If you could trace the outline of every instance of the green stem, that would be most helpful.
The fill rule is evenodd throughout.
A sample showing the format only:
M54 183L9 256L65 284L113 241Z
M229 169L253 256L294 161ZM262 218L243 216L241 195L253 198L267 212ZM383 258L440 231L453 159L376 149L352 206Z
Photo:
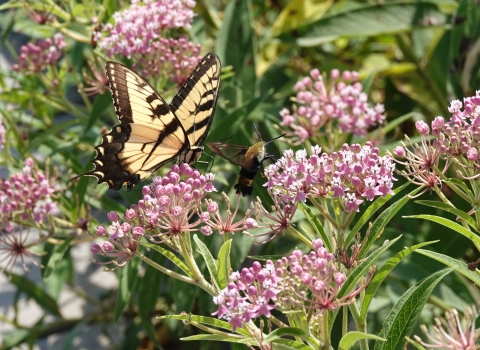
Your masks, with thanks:
M311 202L329 222L331 224L335 227L336 231L338 228L337 223L323 207L321 204L316 201L313 197L309 196L308 197L308 198Z
M351 303L348 307L350 311L355 322L356 327L358 331L365 333L366 333L366 319L364 320L361 319L359 310L356 304L355 303ZM360 339L360 342L359 340L361 350L368 350L368 343L366 339Z
M158 264L144 255L138 251L135 253L135 257L136 256L151 266L167 275L184 282L192 284L196 284L196 283L192 278L185 276L166 268L163 266Z
M322 349L326 350L330 349L330 338L328 322L329 319L327 311L322 314L322 321L323 344Z
M190 236L187 232L183 237L186 239L179 238L180 248L180 253L183 257L187 266L188 266L191 274L193 275L194 283L211 295L216 297L217 293L211 284L206 281L203 275L199 269L193 256L193 251L191 248L190 239L189 241Z
M293 236L298 238L299 239L311 248L312 248L312 242L306 237L297 230L291 226L290 226L285 229L286 232L291 234Z

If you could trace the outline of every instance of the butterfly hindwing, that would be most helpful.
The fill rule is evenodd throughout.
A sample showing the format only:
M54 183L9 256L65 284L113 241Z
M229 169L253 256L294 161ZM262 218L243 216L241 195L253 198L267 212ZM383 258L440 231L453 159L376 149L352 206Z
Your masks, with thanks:
M170 105L171 110L180 120L185 130L191 146L198 146L202 144L207 134L213 119L220 82L221 64L219 59L214 53L210 53L204 56L193 72L183 85L177 94L173 99Z
M191 163L197 160L204 147L200 146L205 138L212 120L220 79L220 63L216 54L210 53L203 58L177 94L170 107L166 102L146 80L128 68L116 62L107 62L106 69L116 114L121 124L114 126L111 131L102 137L102 143L95 147L97 154L92 162L96 168L81 175L95 176L99 183L106 182L111 189L118 190L125 184L129 190L160 167L174 159Z

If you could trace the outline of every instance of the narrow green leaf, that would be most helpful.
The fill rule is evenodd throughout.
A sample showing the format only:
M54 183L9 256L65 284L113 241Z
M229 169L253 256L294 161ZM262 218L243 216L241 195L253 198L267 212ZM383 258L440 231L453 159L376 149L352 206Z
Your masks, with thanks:
M217 276L219 285L221 289L225 288L228 283L229 272L231 267L230 256L230 248L231 250L232 239L225 242L220 249L218 256Z
M426 242L418 244L409 248L406 248L398 253L387 261L385 263L376 273L369 285L365 291L365 296L361 307L360 318L362 320L366 320L367 313L370 306L372 300L378 288L384 280L397 265L408 255L415 250L427 245L432 244L439 241L434 241L432 242Z
M307 219L314 228L320 235L323 241L326 248L330 251L332 251L332 245L330 241L330 239L323 227L323 226L318 218L313 212L310 207L303 203L304 202L299 202L299 207L302 211Z
M179 320L183 321L187 323L191 323L196 322L203 325L212 326L217 328L224 329L230 332L232 331L232 325L225 321L220 320L216 318L189 314L183 315L168 315L157 317L160 319L170 319ZM237 328L235 332L249 337L250 333L241 328ZM224 333L227 334L229 333Z
M370 234L367 240L366 246L364 250L360 255L361 258L365 256L372 245L376 239L380 237L385 227L395 215L410 199L410 195L415 193L420 189L417 188L409 194L404 196L403 198L394 203L389 207L382 212L374 222L370 230Z
M435 21L436 25L443 26L446 20L446 15L441 12L433 2L421 2L407 3L400 1L392 1L381 4L364 5L355 7L349 6L346 11L333 13L331 16L326 16L319 20L311 24L298 29L297 40L298 45L307 47L316 46L322 43L334 41L342 37L353 38L375 36L411 31L415 28L422 27L429 23L429 19Z
M199 239L197 235L194 235L193 238L197 245L200 253L204 259L208 270L210 275L214 282L216 288L219 289L219 284L217 272L217 263L216 261L211 254L211 253L205 244Z
M2 339L0 344L2 350L5 349L9 349L14 348L25 342L26 339L30 336L31 336L31 331L27 329L15 329L17 330L11 332L5 333L2 334L3 339Z
M427 277L413 286L404 293L394 306L385 319L382 329L378 335L387 340L384 342L376 341L374 350L402 350L406 341L405 337L409 336L417 322L421 312L431 293L435 287L452 269L448 268L443 270L438 271Z
M438 223L444 226L449 228L453 231L458 233L468 238L478 246L480 245L480 237L474 233L463 226L456 223L448 219L442 217L431 215L421 214L423 215L404 216L404 218L408 218L423 219Z
M141 245L151 249L155 250L167 258L186 274L187 276L192 277L191 273L188 267L184 264L182 260L169 250L165 249L158 245L154 244L147 243L143 241L140 242Z
M64 339L63 350L68 350L73 348L73 343L76 337L82 332L83 328L87 325L90 320L90 317L86 317L73 327L73 328Z
M185 341L220 341L227 342L236 343L240 342L241 338L238 337L238 336L226 334L219 335L213 334L201 334L197 335L180 338L180 340Z
M347 279L338 293L338 297L340 298L350 293L360 278L366 274L370 268L381 255L384 252L401 238L403 236L399 236L393 240L383 245L377 249L372 253L354 269Z
M136 287L139 275L138 271L141 265L141 259L132 259L124 266L120 268L119 279L119 288L117 292L117 298L114 313L114 319L117 324L124 310L127 306Z
M458 179L452 178L450 178L442 181L448 185L450 183L456 186L461 188L470 198L474 198L474 195L472 191L467 185L465 181Z
M110 93L107 92L100 95L97 95L95 99L87 122L85 125L84 134L88 133L88 132L92 127L95 123L95 122L106 110L112 106L112 99Z
M420 200L416 200L415 203L440 209L448 212L458 216L459 217L465 220L472 228L476 228L476 223L474 219L469 215L465 212L459 209L451 207L451 206L445 203L438 201Z
M371 339L381 341L386 341L386 339L370 334L365 333L356 331L351 331L353 332L349 332L343 336L339 344L339 350L347 350L351 348L358 341L362 339Z
M369 222L374 214L387 202L393 197L400 192L410 184L406 183L399 187L394 190L394 195L388 195L385 197L379 197L366 209L358 220L356 220L356 223L347 237L346 244L349 244L355 236L358 231L368 222ZM411 195L419 190L415 189L410 195ZM405 203L402 202L402 206L407 202L404 196Z
M453 269L466 277L479 286L480 286L480 276L477 272L469 270L467 264L458 260L443 254L438 253L436 252L420 249L416 251L416 252L429 257L442 263L449 267L453 268Z
M138 299L138 311L141 323L151 340L158 345L158 341L155 329L152 322L152 315L149 313L156 308L155 307L159 293L159 288L162 278L162 273L147 263L145 270L145 274L139 282L138 293L140 297ZM161 254L153 249L148 255L150 259L160 264L165 257Z
M10 280L20 291L24 293L29 297L35 300L44 310L53 314L61 317L60 311L56 302L53 298L41 289L35 284L26 278L22 276L11 273L4 270L4 273Z
M271 332L264 340L265 343L274 342L279 339L283 337L288 336L297 337L307 341L311 344L320 345L318 340L306 334L302 329L294 327L285 327L283 328L278 328Z
M382 246L371 254L354 269L347 279L338 293L338 298L342 298L352 291L356 284L359 279L366 274L375 261L379 258L381 254L402 237L400 236L395 239ZM337 315L341 308L337 308L336 310L330 313L329 320L329 325L331 331L334 321Z
M68 238L60 245L56 245L53 249L53 251L45 269L44 276L43 275L44 281L45 281L55 269L56 269L63 259L65 252L69 249L72 238Z

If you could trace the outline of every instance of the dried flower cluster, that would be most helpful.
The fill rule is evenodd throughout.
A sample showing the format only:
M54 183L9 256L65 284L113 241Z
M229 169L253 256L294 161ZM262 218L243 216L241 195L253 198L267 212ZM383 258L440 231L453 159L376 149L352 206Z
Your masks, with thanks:
M300 150L295 153L291 150L287 150L280 159L265 170L265 174L268 180L266 184L267 188L278 190L277 196L282 196L284 201L289 200L294 202L305 201L307 197L316 198L320 197L333 198L339 201L345 211L359 211L359 205L366 199L371 201L377 196L385 196L393 193L393 173L395 169L395 164L392 157L388 155L384 156L379 156L379 149L368 142L363 146L356 144L351 145L345 144L339 152L334 152L330 155L321 152L321 148L317 146L312 147L312 155L308 158L305 150Z
M422 331L431 343L426 343L419 337L415 335L414 339L427 349L471 350L480 349L478 342L480 335L480 330L476 329L475 325L475 321L478 315L474 307L465 309L464 324L460 321L457 310L453 309L449 312L445 312L445 319L435 318L435 326L433 326L433 334L429 333L425 325L421 326Z
M31 73L35 73L43 71L47 66L56 64L56 63L62 56L63 50L66 46L65 38L62 34L58 33L54 35L53 40L49 38L42 40L38 40L36 44L30 43L21 47L20 52L21 52L18 58L18 62L12 66L14 71L21 72L26 74Z
M383 105L378 104L373 108L368 106L366 93L362 92L363 88L358 79L358 73L345 71L341 74L336 68L330 72L330 84L326 84L325 78L320 73L318 69L313 69L308 76L301 79L296 83L295 88L297 92L292 114L288 109L283 109L280 113L282 120L281 125L288 127L287 136L293 144L300 144L311 137L315 138L323 134L320 129L329 123L336 122L340 131L357 135L366 135L369 128L382 123L385 119Z

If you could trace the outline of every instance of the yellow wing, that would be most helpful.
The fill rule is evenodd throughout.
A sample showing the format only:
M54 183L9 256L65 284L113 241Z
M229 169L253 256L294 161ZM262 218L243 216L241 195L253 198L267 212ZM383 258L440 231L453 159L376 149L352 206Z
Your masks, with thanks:
M125 184L128 190L165 164L177 158L181 161L195 162L204 148L199 146L203 141L211 125L220 79L220 63L216 54L210 53L202 59L175 97L170 107L148 82L128 68L118 63L109 61L105 66L116 114L121 124L114 126L111 131L102 137L102 143L95 147L97 153L92 162L96 168L78 176L88 175L97 177L99 183L106 182L110 189L118 190Z
M191 146L200 146L206 137L213 119L220 82L221 64L217 55L213 53L209 53L204 56L188 79L185 82L177 94L173 99L170 105L171 110L180 120L189 140Z

